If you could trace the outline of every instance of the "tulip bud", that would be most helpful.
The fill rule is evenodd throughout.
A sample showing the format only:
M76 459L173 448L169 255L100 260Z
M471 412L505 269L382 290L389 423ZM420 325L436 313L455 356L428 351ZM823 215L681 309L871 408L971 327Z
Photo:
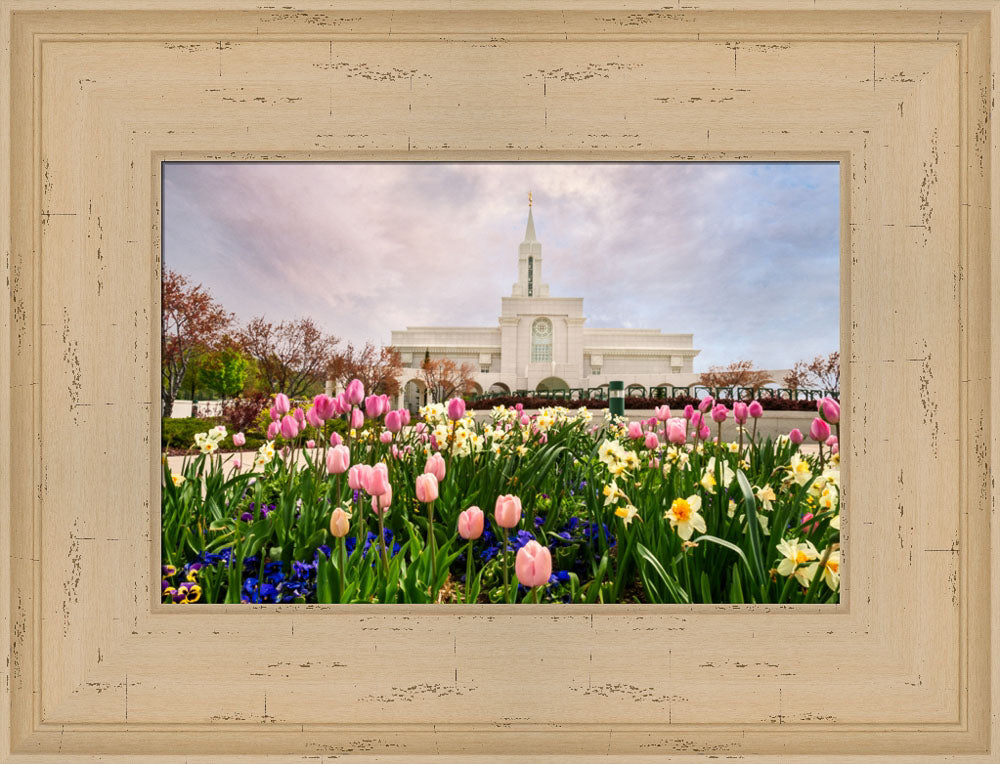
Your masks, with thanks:
M316 429L322 428L324 423L323 419L319 415L316 407L314 406L308 410L305 415L305 419L308 424Z
M304 428L305 416L305 412L300 407L296 407L292 414L296 421L298 425L300 430Z
M350 427L356 430L361 428L364 423L364 416L360 409L354 408L351 413L350 422Z
M326 458L326 462L328 474L341 474L348 470L350 463L350 451L348 447L343 445L337 444L332 447L327 453Z
M512 528L516 526L521 519L522 507L519 497L509 494L499 496L496 501L495 508L495 519L498 525L503 528Z
M272 421L268 427L267 432L267 440L274 440L276 437L280 429L280 423L277 421Z
M628 423L628 437L633 440L643 437L642 423L633 421Z
M425 473L417 476L415 487L417 500L423 503L430 503L437 499L439 494L438 483L436 476L432 473Z
M703 397L698 406L699 411L703 413L707 412L713 407L715 403L714 399L710 396L706 395L707 396Z
M404 427L409 425L411 420L411 415L408 409L400 409L399 412L401 417L402 423Z
M747 404L741 401L738 401L733 403L733 414L735 422L740 425L744 424L747 420L749 413Z
M355 491L363 490L364 486L367 481L367 473L372 469L370 465L358 464L350 467L348 473L348 479L349 487Z
M683 419L673 418L667 421L667 437L670 442L676 445L684 444L686 440L686 423Z
M671 412L669 406L665 405L661 405L654 409L656 419L662 422L668 420L671 416Z
M523 426L528 426L530 422L531 421L529 416L527 415L522 415L522 416L520 420L520 424Z
M450 399L447 403L447 411L449 419L456 421L460 419L465 415L466 409L466 403L462 398L456 397Z
M309 449L314 449L316 444L314 439L310 439L306 441L306 447Z
M343 443L343 439L341 435L335 431L330 434L330 446L338 446Z
M828 423L819 417L818 417L813 419L810 429L810 437L818 442L822 443L830 437L830 428Z
M238 432L233 435L233 440L234 446L240 447L245 445L246 439L244 432Z
M424 472L434 474L439 484L445 477L446 465L445 461L440 453L435 453L426 461Z
M790 430L789 439L793 444L798 445L802 443L804 439L802 432L797 428Z
M718 404L712 408L711 415L713 420L717 423L721 423L727 418L729 411L727 407L723 404Z
M355 406L361 403L365 397L365 392L363 383L357 379L349 381L344 393L344 397L347 403Z
M652 450L658 448L659 444L659 439L656 433L652 432L648 432L645 436L644 444L646 448Z
M313 407L316 411L317 416L324 421L333 418L335 411L335 403L333 399L323 393L314 397Z
M831 397L825 397L818 402L818 410L823 419L830 424L838 424L840 417L840 404Z
M387 430L381 433L379 437L381 444L387 444L392 443L393 433Z
M292 439L299 433L299 427L298 423L294 417L286 413L281 419L280 430L282 436L286 439Z
M702 440L708 440L711 435L711 431L709 425L703 422L698 430L698 437Z
M333 512L331 516L330 527L331 534L336 538L343 538L349 533L349 521L350 515L341 508L337 507Z
M541 545L536 541L531 540L518 551L515 561L515 573L520 584L528 588L542 585L548 582L552 574L552 562L551 553L548 548Z
M748 407L748 411L749 415L753 418L760 418L763 414L763 410L762 406L760 402L755 400L750 403Z
M484 529L484 521L485 517L483 512L478 506L472 506L459 514L458 519L458 533L464 539L468 540L477 539L482 536Z
M401 431L403 425L402 422L402 418L399 411L390 411L386 414L384 422L386 429L391 433L397 433Z
M692 420L694 413L694 407L690 404L684 406L683 415L686 420Z
M370 395L364 400L365 413L369 419L373 419L378 418L381 408L381 401L379 397L374 395Z
M279 416L282 416L288 413L290 409L290 401L287 395L283 393L278 393L275 397L274 408Z
M276 406L271 406L269 409L270 418L274 421L278 421L280 419L281 415L277 410Z
M393 496L391 485L387 484L386 489L382 494L372 496L371 504L372 508L376 515L382 514L386 510L390 508Z

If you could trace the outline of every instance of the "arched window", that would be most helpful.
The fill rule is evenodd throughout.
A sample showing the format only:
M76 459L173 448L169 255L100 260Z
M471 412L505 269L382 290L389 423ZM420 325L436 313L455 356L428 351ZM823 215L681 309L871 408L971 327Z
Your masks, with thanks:
M552 362L552 341L553 329L552 322L546 318L538 318L533 322L532 329L532 334L531 357L532 362Z

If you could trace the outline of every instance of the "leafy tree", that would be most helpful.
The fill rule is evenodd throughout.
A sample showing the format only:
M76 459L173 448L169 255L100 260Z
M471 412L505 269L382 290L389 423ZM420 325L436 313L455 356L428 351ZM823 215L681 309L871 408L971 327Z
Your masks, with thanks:
M472 365L467 363L457 364L453 360L446 358L425 361L421 369L420 376L433 396L436 402L441 402L456 395L464 395L472 392L474 385L473 375L475 371Z
M399 353L393 346L377 348L369 342L359 349L349 343L344 350L336 355L328 369L329 378L344 385L352 379L356 378L362 381L366 391L393 396L399 393L400 387L398 378L402 370L402 364Z
M256 362L257 372L269 391L276 393L281 392L293 398L302 396L318 384L322 385L324 373L334 359L338 339L321 331L312 318L302 318L273 324L262 317L253 318L237 335L236 339L241 349Z
M229 346L207 354L200 365L198 380L203 386L217 393L224 400L240 394L244 389L250 367L250 360L235 347Z
M835 351L826 356L816 356L811 362L801 361L796 362L790 371L783 379L785 386L792 389L807 388L815 388L838 393L840 385L840 374L839 351Z
M214 347L233 320L232 314L224 310L200 284L192 285L186 277L174 271L166 270L163 275L162 289L161 336L161 393L163 417L171 417L173 405L192 358L207 348Z
M699 384L709 387L744 387L752 389L755 393L763 386L773 381L766 371L755 369L752 361L746 360L740 360L725 366L713 366L699 376Z

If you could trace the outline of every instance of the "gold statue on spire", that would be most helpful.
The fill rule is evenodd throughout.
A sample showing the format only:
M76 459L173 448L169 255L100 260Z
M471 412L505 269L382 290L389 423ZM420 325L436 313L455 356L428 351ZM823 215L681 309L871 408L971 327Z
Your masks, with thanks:
M532 192L529 190L528 194L529 208L533 207L532 206Z

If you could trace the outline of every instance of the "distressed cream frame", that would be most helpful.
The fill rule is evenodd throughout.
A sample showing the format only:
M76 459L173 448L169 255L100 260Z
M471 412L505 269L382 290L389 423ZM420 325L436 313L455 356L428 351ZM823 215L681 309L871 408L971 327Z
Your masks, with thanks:
M2 0L3 122L3 264L7 287L0 295L0 625L9 656L3 667L0 754L6 762L141 761L151 762L314 761L341 754L555 758L740 755L751 761L941 761L998 761L999 539L991 466L997 455L1000 287L997 247L997 127L992 119L1000 38L996 1L803 0L513 1L299 2L292 9L236 0ZM804 607L161 607L157 598L159 161L194 158L355 160L832 159L842 161L842 354L844 359L845 591L839 607Z

